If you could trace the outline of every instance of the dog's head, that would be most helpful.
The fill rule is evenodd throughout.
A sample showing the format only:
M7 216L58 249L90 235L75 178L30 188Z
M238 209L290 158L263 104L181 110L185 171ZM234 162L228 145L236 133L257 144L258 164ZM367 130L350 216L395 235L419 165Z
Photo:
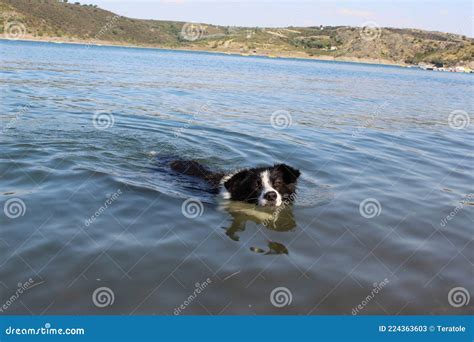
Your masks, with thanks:
M297 180L300 175L300 171L285 164L278 164L273 166L243 170L235 174L224 182L224 188L228 191L230 199L240 201L256 204L260 206L280 206L284 202L291 202L294 198Z

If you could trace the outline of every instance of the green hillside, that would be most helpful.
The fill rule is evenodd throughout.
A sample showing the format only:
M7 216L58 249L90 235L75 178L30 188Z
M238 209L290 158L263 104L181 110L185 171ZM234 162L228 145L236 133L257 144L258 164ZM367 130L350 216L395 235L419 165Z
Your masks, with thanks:
M261 28L229 27L204 24L187 24L182 22L134 19L123 17L91 5L63 2L55 0L0 0L0 18L3 23L0 27L0 34L6 38L57 40L109 44L117 44L203 50L233 53L279 56L310 57L332 59L390 62L400 64L432 63L441 66L465 65L473 67L474 55L474 40L460 35L411 29L380 28L375 26L360 28L342 26L336 27L307 27Z

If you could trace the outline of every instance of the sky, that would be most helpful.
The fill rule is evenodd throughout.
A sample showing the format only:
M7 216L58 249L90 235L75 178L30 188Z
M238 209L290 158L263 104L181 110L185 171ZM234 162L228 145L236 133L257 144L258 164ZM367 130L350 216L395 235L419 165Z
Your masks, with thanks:
M358 26L365 26L368 21L382 27L415 28L455 33L473 37L474 27L474 1L470 0L365 0L356 1L352 0L297 0L293 1L285 0L258 0L254 1L246 0L223 0L217 1L187 0L78 0L82 3L93 4L121 15L134 18L166 20L171 20L233 26L265 27L300 26L335 26L339 25Z

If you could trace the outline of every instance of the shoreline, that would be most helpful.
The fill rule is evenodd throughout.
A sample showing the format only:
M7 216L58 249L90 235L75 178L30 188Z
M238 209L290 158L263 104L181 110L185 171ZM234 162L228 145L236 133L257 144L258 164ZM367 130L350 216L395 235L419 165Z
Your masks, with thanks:
M303 52L279 52L267 51L263 53L244 53L240 51L232 50L212 50L195 47L184 48L182 47L164 46L146 45L147 44L136 45L120 42L93 40L87 40L71 38L64 39L57 37L44 37L40 38L30 36L17 39L6 38L4 34L0 34L0 40L11 40L63 44L73 44L89 46L97 46L118 47L129 48L152 49L189 52L199 52L220 55L225 55L247 57L257 57L279 59L291 59L311 61L320 61L346 63L352 63L370 65L390 66L395 67L419 69L424 70L463 73L473 73L473 70L468 67L460 66L445 68L436 68L436 66L424 64L414 65L403 63L398 63L382 59L377 59L350 57L312 56L307 55ZM461 70L456 69L461 68Z
M16 39L7 38L2 34L0 34L0 40L38 42L62 44L73 44L91 46L100 46L149 49L155 49L175 51L194 52L203 52L213 54L249 57L263 57L277 59L289 59L310 60L334 62L342 62L375 65L406 67L410 65L400 63L392 62L388 60L350 57L308 56L303 53L293 52L280 53L276 52L268 53L243 53L239 51L229 50L225 51L219 50L213 50L194 48L186 48L166 46L144 45L135 45L126 43L107 41L102 41L96 40L90 41L79 39L52 37L45 37L41 38L35 37L27 37Z

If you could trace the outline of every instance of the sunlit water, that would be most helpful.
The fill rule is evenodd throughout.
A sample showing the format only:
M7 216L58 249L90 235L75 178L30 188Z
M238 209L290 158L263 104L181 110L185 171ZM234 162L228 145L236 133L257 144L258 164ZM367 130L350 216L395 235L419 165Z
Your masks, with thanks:
M0 229L0 305L9 302L2 314L350 314L378 286L376 296L365 303L359 314L458 314L472 312L472 304L457 308L449 304L448 293L453 287L463 287L473 294L473 176L473 123L467 124L463 112L473 115L473 76L382 66L234 56L128 48L4 41L0 43L1 80ZM228 170L286 161L302 171L296 203L276 214L235 203L224 203L204 190L204 185L168 172L165 162L171 158L195 158L211 168ZM12 302L8 300L30 277L35 284ZM109 297L97 305L95 289L109 287ZM272 291L280 286L287 289L271 299ZM456 120L447 120L456 109Z

